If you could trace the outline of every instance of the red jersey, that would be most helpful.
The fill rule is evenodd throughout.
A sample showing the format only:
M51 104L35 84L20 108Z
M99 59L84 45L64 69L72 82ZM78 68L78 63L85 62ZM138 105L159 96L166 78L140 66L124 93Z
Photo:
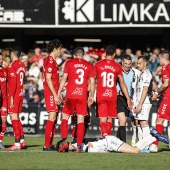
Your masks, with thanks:
M123 76L122 71L122 69L120 65L113 60L108 59L104 59L100 61L99 60L96 64L95 62L93 69L94 69L93 75L97 78L97 94L96 92L97 99L98 101L103 100L111 101L109 100L115 101L117 98L116 82L118 75Z
M9 63L7 70L8 74L8 87L7 94L8 92L8 97L13 96L14 98L14 100L22 100L24 97L23 89L23 85L24 77L26 72L26 68L24 64L24 63L19 60L17 60L13 61L10 65Z
M75 59L68 60L65 65L64 73L68 74L68 78L67 91L66 96L67 98L76 99L85 99L87 98L87 94L88 80L92 77L91 72L92 74L91 68L92 70L92 64L83 59L77 58L73 58Z
M51 56L47 56L44 60L43 69L44 83L42 84L46 87L44 88L51 92L46 81L46 74L48 73L52 74L51 81L52 79L52 83L57 94L59 86L59 71L56 60L52 57Z
M169 79L170 81L170 63L167 65L162 67L161 73L162 81L164 82L165 79ZM168 87L168 89L167 87L163 93L164 96L170 98L170 83Z
M7 69L2 67L0 67L0 107L4 107L7 108Z

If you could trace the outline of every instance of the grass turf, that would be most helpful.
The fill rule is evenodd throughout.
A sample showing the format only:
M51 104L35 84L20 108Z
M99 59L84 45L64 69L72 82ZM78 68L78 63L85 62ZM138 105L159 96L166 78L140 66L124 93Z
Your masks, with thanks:
M148 170L159 170L157 169L170 170L170 150L168 149L166 144L160 143L159 146L159 153L151 153L147 154L145 153L135 154L113 153L89 153L77 154L69 152L69 153L45 152L42 151L43 141L44 143L44 137L26 137L27 148L20 151L8 151L0 150L0 170L25 170L29 169L32 170L36 169L40 170L61 169L81 169L81 170L85 169L92 170L99 169L126 170L134 169L141 170L143 169ZM12 137L5 136L3 143L7 146L10 146L14 140ZM54 141L55 144L59 138Z

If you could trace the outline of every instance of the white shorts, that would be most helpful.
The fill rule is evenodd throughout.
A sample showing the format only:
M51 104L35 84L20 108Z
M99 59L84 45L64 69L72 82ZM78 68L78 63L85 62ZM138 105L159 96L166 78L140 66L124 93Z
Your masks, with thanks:
M148 104L144 104L143 103L141 112L135 115L135 119L140 120L148 120L149 118L150 108L151 110L152 104L146 103Z
M106 152L107 150L107 143L106 139L100 139L100 140L93 142L89 142L92 143L93 147L93 149L91 148L89 148L88 152Z
M107 136L105 137L106 139L108 147L107 145L107 151L112 151L119 152L119 149L124 142L117 138L118 137L112 136Z

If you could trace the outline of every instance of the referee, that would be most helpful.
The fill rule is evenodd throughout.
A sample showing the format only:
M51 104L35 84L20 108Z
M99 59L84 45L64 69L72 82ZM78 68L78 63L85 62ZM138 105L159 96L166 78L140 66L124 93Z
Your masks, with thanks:
M126 98L123 93L120 87L119 80L117 83L117 90L118 94L117 99L117 115L119 122L119 127L117 133L117 137L121 140L125 142L126 142L126 125L127 117L129 117L129 111ZM122 59L122 65L124 81L125 81L128 91L129 95L132 96L132 84L134 76L134 72L132 68L132 59L130 55L124 55Z

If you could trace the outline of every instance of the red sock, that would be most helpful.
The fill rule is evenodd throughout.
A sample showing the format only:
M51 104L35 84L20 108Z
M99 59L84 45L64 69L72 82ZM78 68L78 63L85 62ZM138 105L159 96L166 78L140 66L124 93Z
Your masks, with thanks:
M161 134L163 134L163 125L161 124L156 124L156 130ZM153 144L158 145L159 141L155 141L154 143L153 141Z
M50 143L50 147L53 143L54 137L56 133L56 123L54 123L52 135Z
M72 133L72 138L77 138L77 127L75 126L73 126Z
M22 138L24 135L23 126L20 120L19 121L20 131Z
M20 129L19 120L13 120L11 121L12 123L13 129L15 141L18 141L16 142L20 141Z
M109 136L111 133L112 127L112 125L113 127L112 122L107 122L107 132Z
M104 137L108 135L107 125L106 122L102 122L101 121L100 126L102 137Z
M61 135L62 139L67 139L68 135L68 120L64 119L62 119L61 126L60 127Z
M84 133L85 129L84 122L80 122L82 123L78 123L77 126L77 146L81 146L82 144L83 139L84 137Z
M52 135L53 130L54 122L50 120L47 120L45 130L45 141L44 145L46 148L50 146L50 143Z
M4 135L6 131L6 125L1 125L0 128L1 129L0 133L1 131L0 136L0 140L3 140Z

